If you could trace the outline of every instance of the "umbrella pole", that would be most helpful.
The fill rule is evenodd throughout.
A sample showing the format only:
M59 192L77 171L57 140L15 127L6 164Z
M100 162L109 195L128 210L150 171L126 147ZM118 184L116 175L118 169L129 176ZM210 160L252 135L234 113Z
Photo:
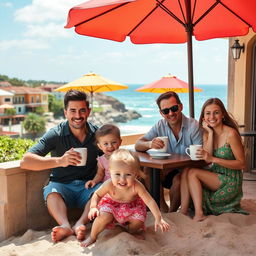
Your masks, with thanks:
M90 92L91 100L91 114L92 120L94 115L93 112L93 91Z
M190 36L188 35L187 51L188 57L188 75L189 93L189 109L190 117L193 117L194 119L194 86L193 69L193 65L192 40L192 35L190 32Z
M194 118L194 86L193 67L193 48L192 41L193 29L193 25L191 19L191 0L186 0L185 3L186 3L187 19L188 19L186 28L187 34L187 45L188 65L188 75L189 95L189 107L190 117Z

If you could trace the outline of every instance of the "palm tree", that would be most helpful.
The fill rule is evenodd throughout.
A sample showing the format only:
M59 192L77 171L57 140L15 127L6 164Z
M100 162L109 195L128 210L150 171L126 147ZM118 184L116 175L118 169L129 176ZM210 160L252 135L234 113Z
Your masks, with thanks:
M26 131L31 134L35 138L37 134L45 132L46 128L46 123L45 118L34 113L29 113L25 119L24 118L23 126Z

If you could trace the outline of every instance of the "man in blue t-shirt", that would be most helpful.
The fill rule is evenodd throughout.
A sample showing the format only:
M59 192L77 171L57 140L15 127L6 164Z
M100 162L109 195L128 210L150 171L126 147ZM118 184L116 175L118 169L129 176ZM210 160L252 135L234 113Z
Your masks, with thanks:
M167 152L170 153L185 154L185 149L192 144L202 144L202 130L199 126L199 123L195 119L186 117L182 112L183 106L177 94L173 90L160 95L156 101L159 108L159 111L163 119L159 120L150 130L150 131L143 136L136 142L135 147L136 151L146 151L150 149L160 149L164 147L164 141L157 137L167 136L169 140L167 147ZM180 176L179 174L180 170L175 169L168 173L164 179L162 185L165 187L170 189L170 211L176 211L180 205ZM165 211L167 211L167 207L165 202L163 199L163 194L162 192L161 201L161 208Z
M97 189L100 184L91 188L85 189L85 182L94 178L97 170L97 157L100 153L95 142L95 134L97 127L87 121L90 111L89 105L86 94L75 90L71 90L66 93L64 100L64 113L67 120L61 123L57 126L51 129L41 138L37 144L30 148L21 161L21 168L36 171L44 169L51 169L50 180L48 184L44 188L44 197L49 212L59 225L52 229L52 238L53 242L57 242L65 238L70 235L75 234L78 240L84 240L86 230L85 225L88 221L89 200L93 192ZM83 214L72 228L69 222L67 215L67 208L84 208ZM80 162L81 158L80 154L73 149L79 147L87 148L87 163L83 166L77 166ZM50 151L52 157L45 157Z

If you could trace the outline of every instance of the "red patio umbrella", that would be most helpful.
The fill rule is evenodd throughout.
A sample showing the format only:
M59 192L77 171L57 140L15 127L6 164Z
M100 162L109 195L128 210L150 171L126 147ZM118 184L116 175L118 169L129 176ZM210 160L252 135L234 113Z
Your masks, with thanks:
M69 11L68 21L66 27L67 28L75 27L75 31L79 34L112 40L122 42L129 36L131 41L136 44L163 43L183 43L187 42L188 60L189 105L190 109L190 116L194 117L193 72L192 35L198 40L205 40L214 38L239 36L246 35L251 27L256 31L256 20L255 16L256 10L256 0L92 0L74 7Z
M143 92L159 93L163 93L169 91L173 91L177 93L185 93L189 92L188 83L185 82L179 79L175 76L168 75L161 78L161 79L136 89L136 91ZM195 87L193 88L194 92L200 92L203 90L202 89Z

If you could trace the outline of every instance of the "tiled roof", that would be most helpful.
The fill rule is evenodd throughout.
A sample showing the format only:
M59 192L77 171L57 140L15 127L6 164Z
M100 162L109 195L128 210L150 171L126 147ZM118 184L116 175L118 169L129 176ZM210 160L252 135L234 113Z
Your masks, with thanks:
M12 86L12 84L10 82L6 81L1 81L0 84L1 87Z
M35 88L22 86L12 86L8 87L3 87L2 89L13 93L16 94L48 94L48 92L46 92L46 91L39 88Z
M64 85L65 84L46 84L40 87L41 88L50 88L55 89L60 87Z
M4 90L0 89L0 96L12 96L15 95L11 92Z

